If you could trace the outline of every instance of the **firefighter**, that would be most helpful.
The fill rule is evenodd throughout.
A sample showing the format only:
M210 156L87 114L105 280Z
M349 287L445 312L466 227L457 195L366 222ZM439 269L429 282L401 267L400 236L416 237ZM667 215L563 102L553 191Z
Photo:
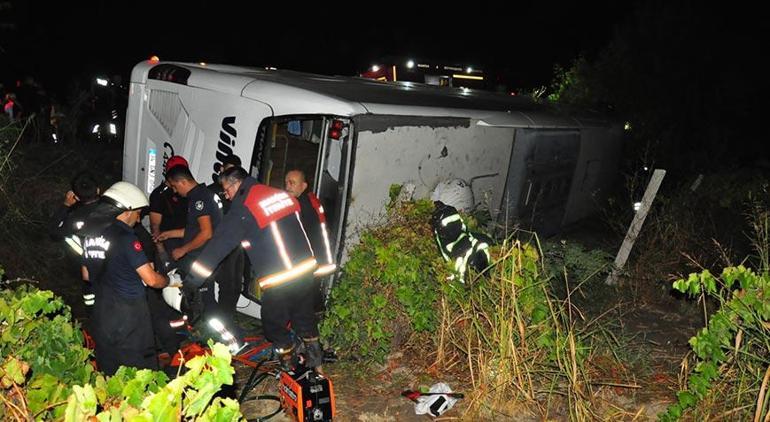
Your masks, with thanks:
M100 192L97 182L93 175L87 172L80 172L72 179L70 191L66 192L63 204L56 210L51 218L49 230L51 237L57 240L63 239L72 253L72 257L77 260L79 269L83 250L81 239L77 232L83 227L88 216L97 206ZM90 318L95 300L95 296L90 283L84 280L81 286L86 315Z
M322 205L314 193L308 189L308 184L304 172L298 169L293 169L286 173L285 180L285 190L297 199L301 208L300 218L309 240L319 266L315 272L317 293L315 307L316 312L322 311L323 304L325 297L325 277L331 274L337 269L332 254L332 250L326 224L326 216Z
M245 270L245 260L242 248L235 248L219 265L213 277L219 288L215 313L222 322L237 338L241 338L241 329L237 325L234 319L236 308L242 289ZM231 205L231 201L227 199L222 187L218 180L219 175L230 168L241 166L241 160L237 155L233 154L224 157L216 180L207 187L221 199L223 214L227 214Z
M259 183L248 175L244 168L234 167L224 172L219 178L228 199L232 201L231 208L212 238L192 265L183 285L184 297L194 297L197 288L211 275L219 262L239 245L243 247L251 262L252 272L246 293L255 298L258 288L261 292L261 317L265 335L271 342L285 367L290 367L295 357L294 342L287 326L289 322L295 333L302 339L305 349L305 367L319 367L322 360L322 352L318 338L317 322L313 311L314 299L313 273L318 266L299 218L300 208L297 200L285 192Z
M105 191L100 202L114 209L91 214L84 229L85 237L83 244L83 277L93 283L97 297L92 324L93 334L96 344L95 352L97 364L102 372L111 376L121 365L139 368L158 369L150 311L146 298L145 285L154 288L162 288L168 284L168 278L154 270L144 253L142 245L132 229L140 219L142 209L148 206L147 197L138 187L126 182L118 182Z
M483 271L489 264L490 258L488 250L491 239L481 234L475 234L469 231L457 209L440 201L434 201L435 209L432 215L432 225L437 244L442 255L446 261L451 261L459 281L464 283L464 277L468 267L473 268L477 271Z

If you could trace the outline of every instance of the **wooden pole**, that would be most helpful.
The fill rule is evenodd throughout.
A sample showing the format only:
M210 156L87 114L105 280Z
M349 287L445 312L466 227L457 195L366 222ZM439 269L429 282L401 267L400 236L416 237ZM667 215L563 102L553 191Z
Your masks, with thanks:
M637 211L630 225L624 240L614 262L614 267L604 283L610 285L615 285L622 270L626 263L631 251L653 202L666 172L664 169L655 169L644 194L640 207Z

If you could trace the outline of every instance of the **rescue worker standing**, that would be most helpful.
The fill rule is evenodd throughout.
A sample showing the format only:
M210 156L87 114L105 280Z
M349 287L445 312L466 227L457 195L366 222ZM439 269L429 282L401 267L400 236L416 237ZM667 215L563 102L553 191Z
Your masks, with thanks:
M236 323L234 318L237 304L242 290L245 268L245 260L242 248L235 248L219 265L213 277L219 287L217 300L216 313L226 327L230 329L236 337L241 337L241 330ZM230 208L231 202L226 196L221 184L217 180L206 187L214 193L222 200L223 214L227 214ZM232 154L223 158L221 167L217 177L230 168L241 166L241 159L236 155Z
M319 367L322 361L322 352L318 338L317 322L313 310L314 293L313 271L318 267L299 218L300 207L297 201L286 192L261 184L249 176L243 168L236 167L227 170L219 178L228 199L232 201L231 208L212 238L192 265L183 287L186 298L193 295L198 287L211 275L219 262L239 245L244 248L251 262L254 276L247 289L247 295L256 296L257 286L261 291L261 316L265 336L270 340L285 366L290 366L294 358L294 343L287 325L290 321L293 330L305 344L305 365L309 367Z
M214 230L219 224L222 218L222 203L219 197L202 184L198 184L188 168L184 166L176 166L169 169L166 175L166 179L174 191L181 196L186 198L188 205L186 222L184 228L162 232L154 239L159 242L174 238L182 238L182 245L170 251L172 258L178 262L180 267L185 273L189 272L191 264L205 245L213 235ZM204 304L208 310L213 310L216 305L214 298L213 280L209 280L203 291Z
M322 310L325 294L324 277L334 272L336 267L332 254L332 250L326 225L326 216L322 205L314 193L308 189L308 184L304 172L298 169L288 171L285 177L285 190L297 199L301 208L300 218L319 266L315 271L317 293L315 307L316 312Z
M93 283L98 297L95 306L92 327L96 345L95 352L98 368L107 375L113 375L121 365L139 368L158 369L151 318L144 287L161 288L167 285L169 278L154 271L143 251L143 247L134 233L133 226L140 220L142 209L148 206L147 197L138 187L126 182L118 182L109 188L102 197L101 202L113 207L117 216L105 227L91 219L86 223L83 258L83 277Z
M49 230L51 237L58 240L63 239L72 253L72 258L76 257L78 268L80 267L83 250L82 245L82 240L78 234L79 230L83 227L88 216L98 204L100 190L94 176L87 172L81 172L74 177L71 184L71 190L66 192L64 202L55 212L51 218ZM81 286L86 316L91 316L95 298L91 283L84 280Z

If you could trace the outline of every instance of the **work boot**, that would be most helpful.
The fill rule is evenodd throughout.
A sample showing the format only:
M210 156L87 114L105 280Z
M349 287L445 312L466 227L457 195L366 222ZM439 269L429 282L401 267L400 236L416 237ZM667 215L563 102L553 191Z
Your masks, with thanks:
M298 363L297 357L295 353L295 349L292 345L284 348L276 347L274 348L274 352L280 365L282 370L289 372L293 371L296 367Z
M324 352L323 351L318 337L311 338L303 338L304 348L304 358L303 365L308 368L316 368L320 367L323 363Z

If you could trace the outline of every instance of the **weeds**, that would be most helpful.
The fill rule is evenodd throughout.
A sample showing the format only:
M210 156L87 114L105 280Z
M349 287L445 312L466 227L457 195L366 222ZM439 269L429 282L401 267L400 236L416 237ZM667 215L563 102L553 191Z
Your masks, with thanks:
M459 365L467 372L474 390L466 418L483 410L482 403L498 411L510 414L516 411L515 406L526 406L528 411L534 411L546 417L557 403L551 402L554 395L562 397L571 420L587 420L593 417L590 400L591 386L588 380L584 362L589 351L575 326L575 322L568 311L570 304L553 299L549 290L550 281L544 270L540 254L534 246L510 238L494 251L497 257L486 276L477 276L466 286L450 283L446 284L442 301L442 322L437 356L444 367Z

